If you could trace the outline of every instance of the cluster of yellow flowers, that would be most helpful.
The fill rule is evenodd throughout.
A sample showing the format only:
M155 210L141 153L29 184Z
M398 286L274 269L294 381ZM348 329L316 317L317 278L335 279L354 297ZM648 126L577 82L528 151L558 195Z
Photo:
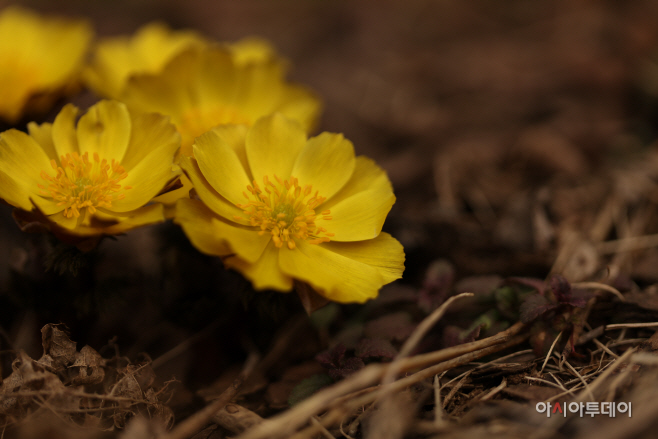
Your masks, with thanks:
M321 108L320 100L304 86L288 83L285 78L287 65L267 42L251 38L231 45L213 42L192 31L174 31L161 24L148 24L131 37L115 37L97 41L91 55L87 54L94 35L86 21L46 17L13 6L0 12L0 118L10 125L50 109L56 102L86 86L102 99L80 117L74 104L66 104L51 123L27 122L27 133L13 128L0 134L0 198L17 209L19 218L40 221L61 239L76 244L174 218L200 252L221 257L225 265L241 272L258 289L293 290L295 281L306 283L327 299L342 302L363 302L376 296L382 286L402 276L405 255L399 242L380 230L395 199L387 174L367 157L356 157L352 143L339 134L325 133L308 138L318 121Z

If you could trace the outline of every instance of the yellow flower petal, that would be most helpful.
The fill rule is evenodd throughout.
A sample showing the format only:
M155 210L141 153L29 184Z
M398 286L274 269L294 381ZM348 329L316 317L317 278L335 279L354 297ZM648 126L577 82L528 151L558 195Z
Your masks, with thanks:
M376 268L386 284L401 278L404 270L404 266L405 256L403 247L397 240L387 233L379 233L378 238L355 242L331 242L322 244L323 248L351 259Z
M0 134L0 171L10 176L22 189L21 193L30 194L39 194L39 184L44 184L45 182L41 177L41 171L53 171L50 160L38 143L27 134L14 129L11 129ZM25 201L21 201L21 205L25 205Z
M204 253L217 256L226 256L232 254L236 254L246 262L251 263L258 261L270 240L270 235L260 235L253 229L230 224L221 220L208 207L198 200L182 199L177 202L174 222L181 226L194 246Z
M40 125L34 122L29 122L27 125L28 133L41 147L48 157L50 159L60 159L54 145L52 131L52 123L44 123Z
M270 42L258 37L247 37L239 41L230 44L228 47L232 54L235 61L238 65L245 65L251 63L260 63L269 61L277 58L276 51Z
M285 292L291 290L293 286L293 281L291 277L283 273L279 267L279 250L272 241L267 246L258 260L252 263L247 262L236 256L229 257L224 260L225 266L237 270L250 280L253 284L254 288L258 290L271 289Z
M318 191L321 197L329 198L339 191L351 177L354 171L355 163L354 149L352 143L341 134L323 133L308 140L305 146L301 151L293 167L292 175L299 179L300 185L312 184L313 191Z
M116 101L101 101L89 109L79 120L77 129L78 143L81 155L88 151L91 157L95 152L101 157L109 161L114 160L121 162L128 146L131 130L130 114L124 104Z
M114 235L124 233L135 228L155 224L161 223L165 221L164 208L161 204L151 204L131 211L123 213L109 212L101 212L107 215L104 219L101 214L94 217L100 217L104 220L108 218L117 222L112 225L104 225L102 221L96 221L92 220L89 227L83 226L76 234L89 236L98 235L99 231L106 235Z
M157 112L171 117L176 126L180 123L180 115L193 106L193 98L190 94L190 87L195 88L196 86L193 81L193 68L198 62L198 51L193 48L189 48L180 52L165 66L160 74L140 74L130 77L121 95L121 101L132 107L144 112Z
M282 271L292 277L306 282L312 286L318 293L331 300L344 303L355 302L362 303L377 296L379 290L386 282L383 274L379 268L351 258L330 250L321 245L314 245L300 240L295 250L281 249L279 255L279 263Z
M237 74L233 87L235 92L231 99L235 105L239 102L239 108L243 113L248 115L252 122L263 116L274 112L278 112L280 103L284 98L283 94L285 84L282 80L283 76L282 65L273 60L272 61L247 65L235 70Z
M334 241L356 241L375 238L380 232L387 215L395 201L391 184L385 172L371 160L362 156L357 158L355 170L351 178L339 192L326 202L319 206L317 210L330 210L332 220L325 220L321 217L315 222L336 235L330 238Z
M31 205L25 210L32 210L36 206L43 214L48 215L54 215L64 211L65 206L61 205L55 200L51 198L46 198L41 196L31 195L30 198Z
M195 52L195 61L196 65L193 71L193 89L196 93L192 96L194 105L201 107L212 106L219 102L230 103L234 101L238 91L236 86L239 80L239 72L235 68L230 52L219 47L214 47L203 50L199 50ZM217 124L222 123L226 123L226 121L218 121Z
M179 175L179 179L180 187L162 194L155 197L152 201L157 203L161 203L165 205L165 211L168 218L172 218L174 214L170 214L174 209L175 203L182 198L189 198L189 193L194 187L189 178L184 173ZM177 167L174 164L174 169Z
M66 233L71 235L78 236L118 235L139 227L160 223L165 220L163 206L158 204L153 204L119 215L109 212L98 212L94 216L66 218L62 212L47 217L58 226L66 229Z
M356 158L354 171L350 179L339 192L322 204L322 208L331 208L341 201L361 192L371 190L375 188L385 194L394 192L392 186L385 171L380 167L371 159L364 156L358 156Z
M49 221L51 221L61 228L66 229L67 232L70 233L75 230L79 223L82 217L69 217L71 218L65 216L63 210L59 212L48 216ZM37 207L41 208L37 203ZM95 233L98 234L98 232Z
M306 143L306 135L298 123L286 118L280 114L275 114L270 116L259 119L249 131L246 140L246 150L251 172L254 179L260 184L266 175L271 179L275 175L283 179L290 177L296 159L299 153L304 147Z
M288 85L283 89L282 97L277 110L288 117L298 121L306 133L310 133L315 129L322 112L322 101L312 90L300 85Z
M44 112L53 104L57 97L75 90L77 77L82 66L86 50L92 37L91 27L85 22L54 17L42 17L28 10L14 6L0 10L0 116L10 123L15 123L23 114L31 112Z
M224 198L210 185L201 172L195 159L181 155L180 162L180 166L191 181L199 198L212 210L217 214L230 221L246 223L243 221L239 221L234 218L237 216L243 216L242 210Z
M78 145L77 135L75 126L78 113L78 108L72 104L66 104L55 118L52 129L53 137L53 141L57 154L57 159L68 154L80 152Z
M176 175L172 169L172 164L174 153L178 146L176 142L169 142L161 145L152 151L131 169L128 173L128 177L121 181L121 185L130 187L130 189L123 189L126 198L113 200L110 210L116 212L124 212L131 211L147 203L161 191Z
M334 241L357 241L374 238L378 236L388 213L395 201L395 196L391 193L385 193L375 190L361 192L333 206L331 210L332 220L326 221L319 217L317 224L336 234L330 239ZM320 209L324 209L323 205Z
M215 131L211 131L198 137L194 145L194 156L203 175L213 188L231 203L236 204L245 202L243 193L250 183L249 178L236 153L222 137ZM243 131L238 127L234 126L236 130ZM224 128L224 132L229 131Z
M132 116L132 121L131 134L128 148L122 162L124 169L129 172L156 148L162 150L162 154L172 156L180 146L180 135L168 119L159 114L153 113L141 113Z
M248 128L246 125L221 125L211 129L214 132L224 140L227 145L231 147L237 156L243 169L246 171L250 182L254 179L250 174L250 171L246 151L245 141Z
M19 184L0 169L0 199L4 200L11 205L27 210L31 210L32 206L29 200L30 196L30 193L24 189L24 187Z
M192 31L172 31L166 24L154 22L141 27L132 38L122 36L102 39L98 44L89 67L84 71L84 77L88 85L98 94L107 97L118 98L126 82L131 75L149 73L158 74L168 61L187 47L197 45L208 44L198 35Z

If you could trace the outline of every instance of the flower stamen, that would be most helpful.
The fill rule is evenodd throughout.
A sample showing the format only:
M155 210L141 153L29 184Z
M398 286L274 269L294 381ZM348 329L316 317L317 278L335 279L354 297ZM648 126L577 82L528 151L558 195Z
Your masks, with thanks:
M248 202L244 204L236 204L243 211L247 218L236 216L236 219L249 222L252 226L260 228L259 234L263 235L269 232L276 247L281 248L285 244L291 251L297 247L296 240L303 240L311 244L318 244L329 241L335 235L314 223L319 216L325 220L331 220L330 210L325 210L316 215L315 209L327 199L318 195L317 190L313 195L311 184L300 188L297 178L291 177L287 180L283 180L274 174L275 183L269 180L268 176L263 176L263 188L254 180L251 185L247 185L247 192L242 192Z
M57 172L54 177L42 170L40 176L47 181L47 185L37 184L42 195L50 197L56 201L58 206L65 206L64 213L65 218L80 217L81 211L85 209L91 214L95 213L98 208L110 208L113 201L124 199L126 194L118 192L122 190L130 190L130 186L122 186L118 183L127 177L127 173L121 165L113 159L110 164L106 159L100 159L98 153L93 153L93 159L89 160L89 153L85 152L82 156L75 152L60 156L61 166L58 166L55 160L51 160L51 166Z

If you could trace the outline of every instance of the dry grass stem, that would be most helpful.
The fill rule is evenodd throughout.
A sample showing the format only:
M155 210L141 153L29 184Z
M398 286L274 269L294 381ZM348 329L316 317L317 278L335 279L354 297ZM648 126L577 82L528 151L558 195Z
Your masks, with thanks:
M562 335L562 331L560 331L551 345L549 350L546 356L539 373L541 374L546 366L555 346L559 341Z
M421 322L405 342L402 346L399 352L390 364L382 380L382 384L387 384L393 381L401 369L401 361L409 355L429 330L439 321L451 304L457 300L468 297L472 297L473 293L464 293L451 297L443 303L440 307L435 310Z
M631 237L608 241L597 244L596 248L600 254L610 254L647 249L658 246L658 234L650 235Z
M649 322L645 323L625 323L615 324L605 325L605 331L618 329L635 328L643 328L658 327L658 322Z
M597 289L609 292L613 294L617 297L622 301L625 301L625 299L621 292L617 289L609 285L597 282L577 282L570 285L574 288L581 289Z

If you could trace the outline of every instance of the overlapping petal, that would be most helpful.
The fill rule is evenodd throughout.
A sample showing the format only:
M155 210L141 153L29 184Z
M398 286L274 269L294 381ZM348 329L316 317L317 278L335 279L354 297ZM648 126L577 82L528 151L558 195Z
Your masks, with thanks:
M197 138L194 147L194 155L202 174L214 189L230 202L234 204L244 202L243 192L250 183L249 178L236 152L221 135L213 130Z
M377 267L359 261L330 250L323 246L309 244L302 240L294 251L280 251L279 256L279 264L282 271L292 277L303 280L312 286L322 295L331 300L341 302L355 302L362 303L377 296L379 289L386 283L384 276Z
M78 109L72 104L67 104L55 118L52 129L53 141L57 155L57 160L62 156L75 152L78 153L80 152L78 145L77 135L75 126L78 113Z
M282 272L279 267L279 249L270 241L257 261L250 263L237 256L233 256L225 259L224 263L228 268L232 268L239 271L252 282L254 287L259 290L270 289L281 291L291 291L293 284L293 278Z
M235 254L248 263L254 263L259 260L270 240L269 235L259 235L249 228L227 223L215 215L211 210L198 200L182 199L177 202L175 222L182 227L194 245L203 252L212 255L224 256Z
M298 123L277 113L258 120L248 132L246 138L246 151L252 176L258 183L262 182L264 176L274 177L275 175L283 179L290 177L297 157L306 144L306 136Z
M23 192L27 194L39 194L39 189L38 185L45 183L41 176L42 171L52 171L51 163L50 159L36 141L27 134L13 129L11 129L0 134L0 171L11 177L17 184L21 186Z
M81 155L87 152L91 155L95 153L108 160L114 160L121 162L127 149L131 131L131 120L126 106L122 103L115 101L102 101L89 109L87 113L80 118L77 128L78 143Z
M313 190L317 190L322 197L329 198L341 189L353 174L355 165L354 149L352 143L339 134L323 133L310 139L299 153L293 167L292 174L303 184L312 184Z
M235 217L241 217L243 213L236 205L231 203L215 190L205 178L199 168L197 161L193 158L183 156L180 160L180 166L191 181L198 196L206 205L218 215L228 220L239 222Z

